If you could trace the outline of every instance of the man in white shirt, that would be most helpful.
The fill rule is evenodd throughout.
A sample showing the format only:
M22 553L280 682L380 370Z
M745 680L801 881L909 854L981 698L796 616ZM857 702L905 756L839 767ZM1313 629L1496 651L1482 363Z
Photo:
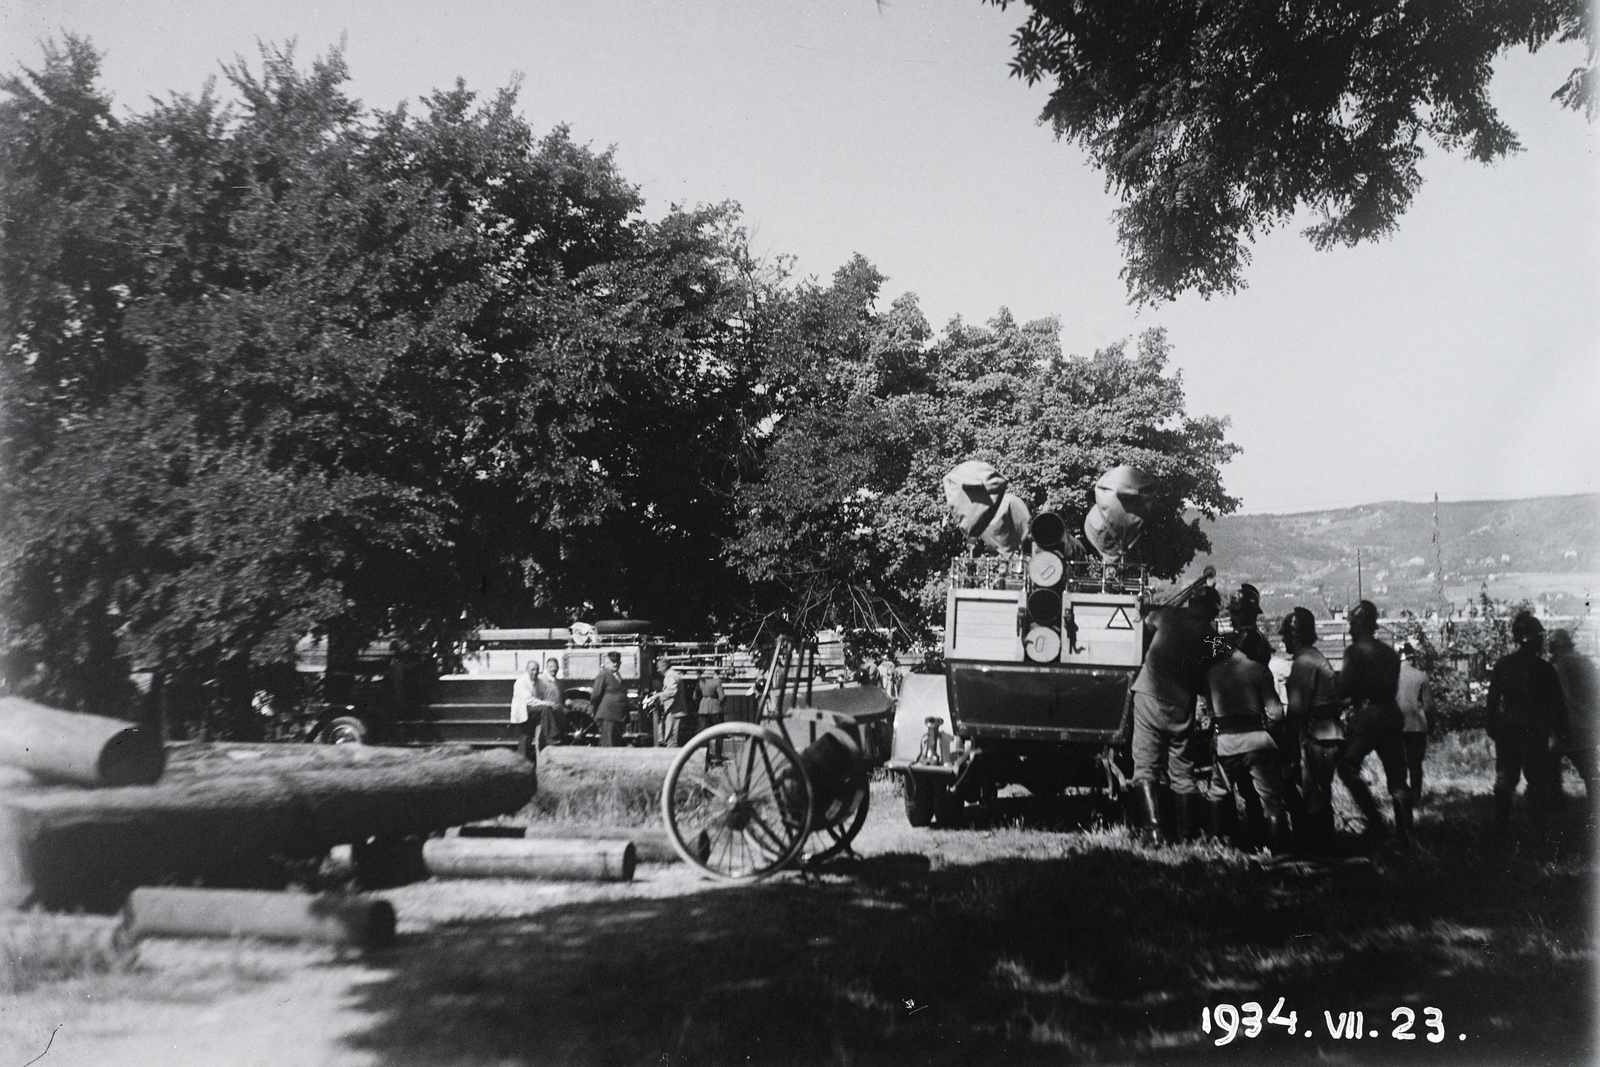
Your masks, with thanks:
M518 749L531 761L535 761L539 742L539 724L546 722L544 744L552 740L548 727L560 702L559 688L555 682L542 677L538 659L534 657L528 660L525 674L517 678L514 684L510 710L510 722L521 727L523 735Z

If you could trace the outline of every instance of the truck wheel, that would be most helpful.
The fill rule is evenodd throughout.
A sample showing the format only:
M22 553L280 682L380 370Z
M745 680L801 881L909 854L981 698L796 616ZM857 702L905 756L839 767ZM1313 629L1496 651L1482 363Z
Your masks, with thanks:
M952 828L960 824L965 814L965 802L946 784L941 783L935 796L934 805L935 822L943 828Z
M931 825L934 819L939 796L946 791L942 784L927 778L921 778L907 771L904 776L903 789L906 815L909 825L916 828L922 828Z
M368 731L366 725L361 719L350 716L342 716L331 720L323 734L323 742L331 744L365 744Z

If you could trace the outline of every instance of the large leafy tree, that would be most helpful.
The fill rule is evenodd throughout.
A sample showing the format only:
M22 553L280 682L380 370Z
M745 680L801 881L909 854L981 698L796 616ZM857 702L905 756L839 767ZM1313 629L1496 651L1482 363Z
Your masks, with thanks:
M119 120L95 85L97 54L70 37L40 68L0 82L0 167L5 405L0 418L0 634L12 679L59 703L114 707L129 660L204 677L248 677L248 665L286 661L297 636L315 628L349 642L389 633L427 644L470 622L523 623L593 603L684 625L737 602L738 580L717 559L732 487L751 458L754 427L771 405L758 388L765 278L745 254L734 207L679 211L651 224L609 156L573 143L563 128L537 138L515 111L513 90L481 103L462 86L430 95L418 111L369 112L341 92L346 70L337 52L301 70L289 52L265 50L258 72L238 63L227 72L235 101L179 96Z
M1208 544L1193 510L1211 518L1238 506L1221 485L1220 468L1238 449L1225 440L1226 419L1187 416L1181 378L1166 371L1170 347L1159 329L1143 333L1133 351L1122 342L1087 357L1063 356L1054 318L1020 325L1004 310L983 328L955 320L935 339L911 295L901 297L882 315L872 311L883 278L860 259L840 270L831 286L802 292L796 302L814 309L804 336L817 367L809 390L774 428L765 449L763 476L744 485L740 498L740 536L729 544L729 558L749 577L766 608L810 627L895 630L908 639L924 638L943 618L943 573L963 545L944 505L940 479L949 468L968 457L991 461L1034 511L1052 507L1081 522L1098 474L1120 463L1136 463L1156 477L1156 500L1142 550L1156 576L1171 578Z
M1381 237L1393 231L1421 183L1419 165L1427 141L1487 163L1518 149L1515 134L1500 118L1487 93L1494 58L1512 47L1580 40L1588 45L1590 65L1575 70L1553 94L1563 105L1595 113L1594 38L1589 0L1503 0L1487 3L1344 0L1023 0L1032 12L1014 37L1013 74L1051 87L1041 118L1060 136L1081 145L1124 203L1115 213L1126 258L1124 277L1136 301L1166 301L1191 288L1207 295L1243 286L1251 239L1307 208L1321 218L1306 233L1319 249Z

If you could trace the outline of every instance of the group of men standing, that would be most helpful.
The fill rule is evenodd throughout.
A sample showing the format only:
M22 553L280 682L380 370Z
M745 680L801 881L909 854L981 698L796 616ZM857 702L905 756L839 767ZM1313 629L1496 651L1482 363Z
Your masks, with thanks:
M1340 780L1364 818L1368 835L1383 834L1385 823L1360 768L1376 752L1392 804L1394 837L1402 846L1411 838L1414 806L1420 797L1431 693L1411 646L1406 659L1378 637L1378 608L1364 599L1348 613L1349 640L1338 672L1319 649L1314 615L1298 606L1285 617L1279 632L1289 660L1280 688L1272 670L1273 648L1256 626L1261 613L1258 591L1246 583L1226 604L1232 631L1219 637L1216 622L1224 607L1217 589L1200 586L1183 605L1159 608L1145 617L1149 640L1145 661L1132 686L1132 743L1134 799L1137 819L1162 839L1190 840L1204 832L1230 836L1239 795L1247 815L1246 841L1274 852L1327 853L1334 845L1333 780ZM1573 651L1570 636L1559 630L1552 644L1556 666L1542 659L1543 624L1524 611L1511 624L1516 650L1495 664L1488 694L1490 733L1496 743L1496 824L1506 826L1519 779L1527 777L1530 818L1542 832L1552 825L1559 804L1561 755L1568 753L1590 789L1595 773L1593 718L1596 687L1593 663ZM1579 703L1585 712L1569 723L1567 703Z

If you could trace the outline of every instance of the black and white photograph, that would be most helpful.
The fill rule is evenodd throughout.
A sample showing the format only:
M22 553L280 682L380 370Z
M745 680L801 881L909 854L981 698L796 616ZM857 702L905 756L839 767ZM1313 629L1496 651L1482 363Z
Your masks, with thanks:
M0 1067L869 1067L1102 1064L1583 1065L1600 1063L1596 869L1600 839L1600 71L1589 0L461 0L0 0Z

